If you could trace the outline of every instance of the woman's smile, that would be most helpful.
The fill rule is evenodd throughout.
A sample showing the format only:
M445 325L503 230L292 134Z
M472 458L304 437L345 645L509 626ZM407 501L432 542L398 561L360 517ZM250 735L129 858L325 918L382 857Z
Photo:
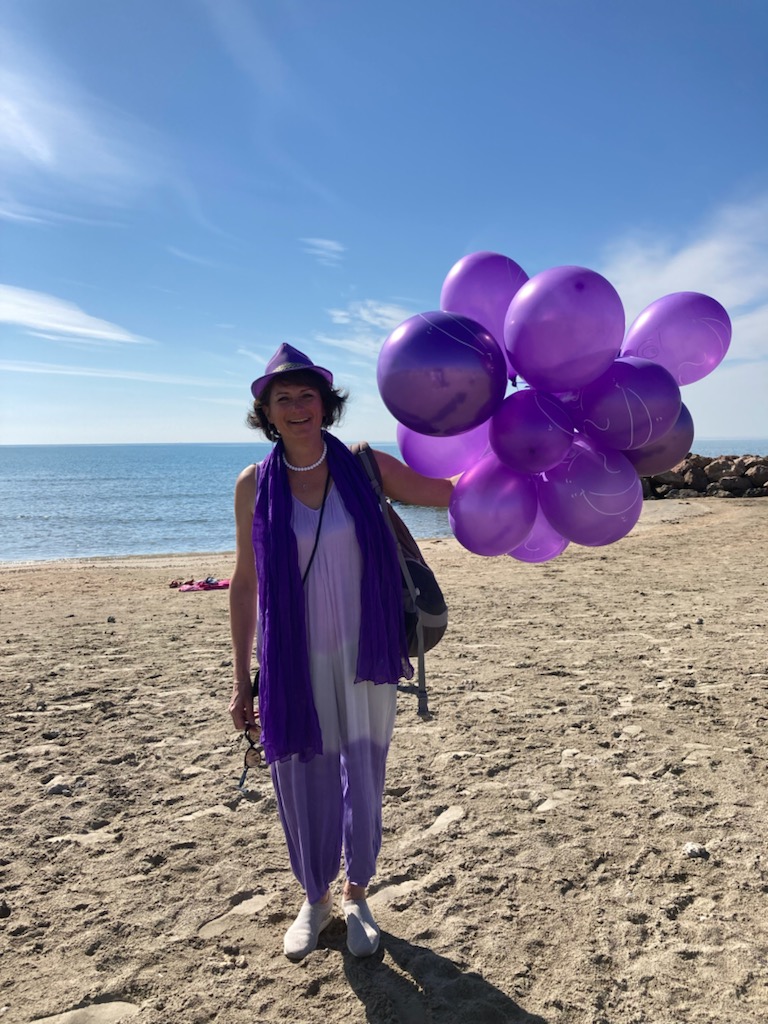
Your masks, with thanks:
M264 408L269 419L282 436L293 431L321 430L323 420L323 407L319 390L305 385L296 385L279 381L273 387L269 397L269 402Z

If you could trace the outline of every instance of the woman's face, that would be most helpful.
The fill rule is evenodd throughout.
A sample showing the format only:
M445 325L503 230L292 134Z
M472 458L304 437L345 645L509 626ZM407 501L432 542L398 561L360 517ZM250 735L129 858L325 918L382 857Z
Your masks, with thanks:
M320 391L311 385L291 383L289 378L283 379L278 378L271 387L267 403L263 407L267 417L285 441L293 439L305 439L319 434L323 424L324 411Z

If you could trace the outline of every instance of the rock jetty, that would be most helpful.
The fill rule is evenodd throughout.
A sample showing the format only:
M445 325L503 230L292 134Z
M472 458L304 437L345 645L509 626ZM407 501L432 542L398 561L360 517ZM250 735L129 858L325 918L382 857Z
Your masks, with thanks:
M680 463L670 470L656 475L642 478L644 499L669 498L722 497L727 498L768 497L768 456L744 455L740 456L730 455L707 457L689 453Z

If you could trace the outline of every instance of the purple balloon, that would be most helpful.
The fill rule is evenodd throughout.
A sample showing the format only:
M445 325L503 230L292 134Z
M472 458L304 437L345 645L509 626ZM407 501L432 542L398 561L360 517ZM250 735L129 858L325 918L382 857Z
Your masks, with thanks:
M516 472L501 463L490 451L477 464L462 475L454 488L449 507L449 521L455 537L465 548L479 555L492 556L505 554L523 542L534 524L537 506L535 478Z
M540 563L548 561L558 556L568 547L569 541L557 532L550 524L539 505L533 527L526 540L508 553L513 558L528 563Z
M670 470L681 462L691 450L694 437L694 422L688 409L683 402L676 424L662 438L646 446L632 450L625 451L624 454L634 467L639 476L650 476Z
M677 292L663 297L650 304L632 323L622 346L621 354L641 357L662 365L671 373L678 385L683 386L704 378L718 366L728 352L731 336L731 322L723 306L713 298L697 292Z
M575 543L587 546L602 546L613 542L628 534L638 520L642 509L643 496L641 482L629 460L620 452L610 449L602 449L583 435L577 435L564 461L540 478L538 491L541 508L554 529Z
M562 460L570 448L573 439L574 429L571 420L559 402L551 395L533 390L522 390L508 396L491 419L489 435L491 446L500 461L512 468L524 473L537 473L554 467Z
M418 433L398 423L396 434L399 448L405 462L412 468L423 475L435 478L446 478L455 476L464 472L476 463L488 449L489 442L488 438L489 420L472 430L456 435L441 437L431 436Z
M441 290L440 309L466 316L482 324L499 344L505 354L509 378L515 376L515 371L510 362L504 344L504 321L510 301L519 289L528 279L528 275L516 262L505 256L497 253L481 251L466 255L453 266L446 277Z
M400 423L419 433L435 436L453 436L473 429L489 418L503 400L507 382L505 361L500 347L484 327L469 318L440 311L417 314L400 324L386 339L379 354L377 376L379 391L386 407Z
M580 267L564 266L552 268L536 275L521 287L510 303L505 320L504 339L512 363L529 385L547 392L565 391L582 387L607 370L619 352L625 325L624 310L618 294L610 282L596 272Z
M585 433L602 444L621 450L635 449L656 442L673 427L680 413L681 399L680 390L671 374L661 366L651 361L630 356L617 359L607 371L581 391L582 428Z

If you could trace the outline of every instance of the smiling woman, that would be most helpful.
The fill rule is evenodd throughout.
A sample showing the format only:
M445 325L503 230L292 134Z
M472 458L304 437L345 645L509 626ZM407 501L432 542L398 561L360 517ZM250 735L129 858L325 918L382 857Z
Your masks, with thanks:
M394 724L398 679L412 677L404 626L400 572L395 544L365 470L347 447L326 430L340 418L347 396L333 387L333 375L293 347L284 344L267 364L267 373L253 382L254 407L248 421L277 443L266 460L241 472L235 490L236 562L230 585L230 612L235 676L230 711L235 727L250 737L259 721L265 758L270 768L293 871L306 896L298 916L284 937L284 953L295 961L311 953L333 916L330 887L337 876L343 850L346 876L342 898L349 950L356 956L370 956L378 947L380 933L365 899L381 845L381 813L387 757ZM385 452L374 452L386 495L416 504L447 507L452 490L451 481L424 477ZM254 707L250 665L255 642L259 658L258 711Z
M328 427L340 421L347 398L346 392L333 386L330 372L318 366L308 370L306 357L291 346L283 344L268 365L278 367L254 381L251 389L254 396L253 408L248 418L249 426L260 430L272 441L276 441L282 436L279 428L282 411L287 411L292 399L302 394L304 403L309 395L318 396L322 407L321 427ZM292 410L294 420L297 414L296 410ZM278 423L273 419L278 416Z

